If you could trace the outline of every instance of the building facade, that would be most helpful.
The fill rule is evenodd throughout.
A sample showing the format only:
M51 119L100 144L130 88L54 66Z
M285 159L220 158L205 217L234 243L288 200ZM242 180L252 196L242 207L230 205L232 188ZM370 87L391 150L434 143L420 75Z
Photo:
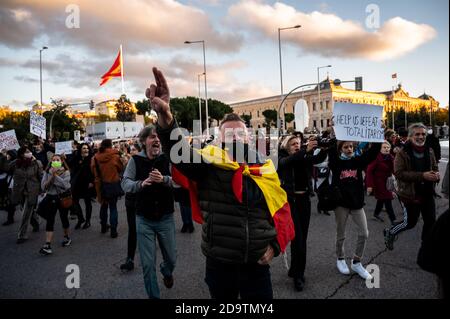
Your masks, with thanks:
M384 110L384 117L389 116L394 109L394 112L405 108L407 112L414 112L424 107L429 111L431 110L436 111L439 107L439 103L432 97L426 94L417 97L411 97L400 84L395 90L383 92L371 92L360 90L354 90L346 88L340 85L335 85L331 79L328 78L320 83L320 102L317 85L311 89L294 93L289 96L285 102L285 113L294 113L294 105L300 99L306 100L309 110L309 124L308 129L322 130L328 126L332 118L334 103L339 102L383 106ZM243 115L251 115L250 125L254 128L260 128L264 127L265 118L262 113L266 110L270 109L278 111L281 101L280 95L270 97L234 103L230 104L236 114ZM295 120L289 123L285 123L286 127L295 129Z

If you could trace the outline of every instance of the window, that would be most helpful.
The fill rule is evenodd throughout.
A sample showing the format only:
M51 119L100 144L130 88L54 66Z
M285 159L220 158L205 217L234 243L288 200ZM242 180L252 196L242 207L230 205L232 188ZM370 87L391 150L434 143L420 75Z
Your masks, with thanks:
M326 103L326 110L329 110L329 100L327 100Z
M327 119L327 127L331 126L330 125L330 119Z
M316 128L317 126L317 121L315 120L313 120L313 127Z
M259 116L259 109L257 112L257 116L259 119L260 114Z
M319 121L321 122L321 128L325 127L324 126L324 121L323 120Z
M316 104L317 103L313 102L313 111L316 111Z
M320 101L320 110L323 110L323 101Z

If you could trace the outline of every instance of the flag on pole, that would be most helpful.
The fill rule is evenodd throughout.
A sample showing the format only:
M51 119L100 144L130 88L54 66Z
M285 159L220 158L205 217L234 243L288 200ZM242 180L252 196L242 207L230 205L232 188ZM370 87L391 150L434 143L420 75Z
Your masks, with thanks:
M108 72L105 73L101 78L100 86L101 86L107 82L112 78L115 77L119 77L123 76L122 69L122 50L120 49L117 57Z
M397 77L397 73L393 73L395 74L392 74L392 79L396 79Z

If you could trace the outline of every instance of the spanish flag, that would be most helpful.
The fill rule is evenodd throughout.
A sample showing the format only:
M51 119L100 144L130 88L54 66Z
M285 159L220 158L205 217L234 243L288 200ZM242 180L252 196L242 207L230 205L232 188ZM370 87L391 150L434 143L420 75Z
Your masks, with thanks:
M242 203L243 180L243 176L247 176L255 182L262 192L274 222L277 233L277 240L280 246L282 252L284 252L288 244L295 236L295 232L286 192L281 188L279 179L273 162L270 159L263 164L246 165L235 162L230 159L226 151L215 146L210 145L198 151L204 161L221 169L234 171L234 175L232 179L232 188L235 196L238 202ZM203 222L198 202L197 193L197 188L194 182L190 181L177 170L173 172L172 177L176 183L185 188L189 189L190 193L192 213L195 221L201 223Z
M109 70L109 71L104 74L101 78L100 86L101 86L110 80L111 78L116 77L120 77L123 75L122 72L122 64L123 66L122 59L122 47L120 46L119 52L117 57L115 61Z

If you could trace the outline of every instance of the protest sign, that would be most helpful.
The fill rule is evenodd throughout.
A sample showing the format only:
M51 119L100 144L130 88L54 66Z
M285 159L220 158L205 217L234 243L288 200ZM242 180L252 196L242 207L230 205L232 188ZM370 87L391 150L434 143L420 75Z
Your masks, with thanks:
M31 133L40 137L43 139L46 139L46 118L32 111L30 113L30 131Z
M349 141L372 142L383 142L384 138L384 130L382 127L382 118L383 108L382 106L362 104L340 103L334 103L334 108L333 112L334 118L334 128L337 140Z
M78 142L82 141L81 140L81 135L79 130L75 130L74 133L74 140Z
M1 132L0 135L0 150L4 150L4 149L8 150L12 150L13 149L18 150L20 147L15 132L15 130L8 130L10 131Z
M55 154L61 155L62 154L71 154L72 152L72 145L73 141L67 141L63 142L56 142L55 145Z

